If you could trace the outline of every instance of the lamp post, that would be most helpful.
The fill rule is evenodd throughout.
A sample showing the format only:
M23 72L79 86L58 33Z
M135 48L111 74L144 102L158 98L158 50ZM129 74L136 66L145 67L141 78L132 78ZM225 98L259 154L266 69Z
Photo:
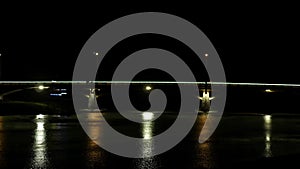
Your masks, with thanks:
M207 59L209 55L206 53L204 54L205 58L205 64L206 70L208 66L207 62ZM205 81L205 94L207 94L207 81Z

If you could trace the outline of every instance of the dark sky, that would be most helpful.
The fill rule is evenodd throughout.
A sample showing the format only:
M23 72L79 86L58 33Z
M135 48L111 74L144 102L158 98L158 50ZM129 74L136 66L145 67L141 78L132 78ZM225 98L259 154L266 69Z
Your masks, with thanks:
M298 75L299 45L300 32L299 20L300 13L295 4L262 4L258 3L248 4L201 4L179 4L166 5L154 4L141 4L135 7L128 5L108 6L93 4L76 5L76 7L69 6L49 5L33 6L21 8L14 8L14 6L1 6L0 45L0 50L2 62L2 80L71 80L74 65L79 52L88 38L103 25L122 16L138 12L154 11L173 14L188 20L199 27L209 38L218 52L224 65L227 81L234 82L290 83L300 83ZM153 46L151 43L158 39L154 38L146 39L144 47ZM129 45L133 46L143 41L143 37Z

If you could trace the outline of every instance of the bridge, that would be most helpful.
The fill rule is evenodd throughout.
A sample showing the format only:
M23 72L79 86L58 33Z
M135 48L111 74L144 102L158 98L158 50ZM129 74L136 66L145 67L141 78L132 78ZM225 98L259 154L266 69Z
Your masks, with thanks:
M176 84L184 84L188 85L191 84L195 84L199 87L200 92L199 96L197 96L200 102L200 109L204 112L209 112L210 108L210 104L212 100L216 97L211 90L211 85L223 85L229 87L243 86L252 87L260 87L264 88L264 92L269 93L273 92L275 88L289 87L290 88L300 88L300 84L279 84L257 83L244 83L222 82L185 82L163 81L0 81L0 102L4 100L6 96L26 90L35 90L38 92L48 89L51 90L56 86L63 85L87 85L85 96L87 97L87 109L93 109L96 107L98 95L95 93L101 89L101 85L108 86L114 84L122 85L123 84L129 84L146 85L145 90L153 90L150 86L155 84L159 85ZM58 91L61 92L53 96L61 96L67 93L64 91ZM8 90L1 90L5 86L9 86L14 89Z

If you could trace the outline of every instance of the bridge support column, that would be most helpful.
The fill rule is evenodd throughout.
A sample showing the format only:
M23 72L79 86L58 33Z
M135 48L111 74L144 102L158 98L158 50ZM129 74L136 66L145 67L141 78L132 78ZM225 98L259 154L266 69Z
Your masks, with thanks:
M201 97L197 97L201 100L200 109L201 111L205 112L209 112L210 110L211 104L211 100L215 98L214 97L210 97L211 89L208 89L208 84L209 83L205 82L204 91L202 88L203 93L202 91L202 97L200 96Z
M209 95L209 92L206 92L204 91L201 98L200 97L201 103L201 110L205 112L209 111L210 107L210 101L211 99Z
M90 92L88 96L88 109L91 110L96 109L97 105L97 103L95 89L90 89Z

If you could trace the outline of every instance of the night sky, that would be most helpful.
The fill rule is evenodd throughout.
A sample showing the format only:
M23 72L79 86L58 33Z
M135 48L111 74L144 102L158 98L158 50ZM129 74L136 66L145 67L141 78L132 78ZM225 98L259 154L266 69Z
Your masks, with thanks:
M299 20L300 12L295 4L269 4L263 5L258 3L254 4L212 4L170 5L146 4L135 7L119 5L115 6L103 6L92 4L79 5L75 7L70 6L46 5L37 7L15 8L11 6L1 6L1 10L0 41L0 50L2 62L2 80L71 80L74 66L78 54L88 38L103 25L122 16L134 13L150 11L170 13L186 19L199 27L212 42L219 54L224 65L227 81L234 82L288 83L300 83L298 75L299 63L299 45L300 31ZM171 45L165 47L162 42L171 41L167 38L159 43L160 37L152 36L145 36L129 39L126 45L130 50L122 51L126 53L145 47L162 47L169 49ZM202 64L194 61L190 67L195 67ZM184 49L176 48L183 58ZM108 60L105 68L113 67ZM125 55L120 49L116 55ZM101 73L106 74L104 69Z

